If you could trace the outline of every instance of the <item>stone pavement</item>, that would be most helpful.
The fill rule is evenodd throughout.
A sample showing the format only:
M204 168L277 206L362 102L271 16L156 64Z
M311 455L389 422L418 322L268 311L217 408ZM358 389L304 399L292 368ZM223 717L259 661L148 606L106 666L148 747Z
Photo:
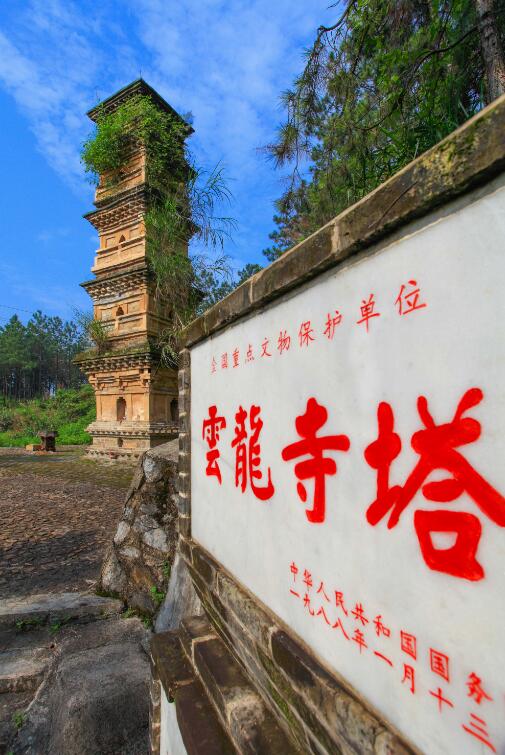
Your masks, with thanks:
M15 755L97 755L146 755L148 743L148 659L143 649L148 632L138 618L122 618L123 602L93 595L106 545L113 539L134 467L85 459L82 448L66 448L54 454L32 454L12 449L0 449L0 752Z
M82 448L66 448L54 454L35 454L13 449L0 449L0 599L37 593L47 593L89 589L98 578L105 547L112 540L121 512L125 494L134 470L133 466L85 459Z

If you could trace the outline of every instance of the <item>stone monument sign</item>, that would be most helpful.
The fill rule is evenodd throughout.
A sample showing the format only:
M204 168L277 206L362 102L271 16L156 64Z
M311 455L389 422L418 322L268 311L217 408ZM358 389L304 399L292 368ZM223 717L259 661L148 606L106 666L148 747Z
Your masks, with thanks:
M499 304L505 280L505 189L499 186L493 193L430 223L342 270L330 273L265 310L196 346L192 352L192 536L378 709L428 753L480 752L475 740L502 748L505 689L502 642L505 608L501 586L505 545L505 438L503 309Z
M503 291L505 284L505 175L501 173L424 215L354 254L344 255L317 275L301 277L303 244L277 265L281 282L284 267L298 282L273 295L274 270L260 274L241 292L242 317L228 316L226 305L193 328L191 351L191 539L283 624L319 661L411 746L429 754L505 752L505 595L502 584L505 553L505 402L503 394L505 355ZM319 232L323 245L339 250L346 214ZM409 182L402 174L394 178L399 196ZM304 243L309 259L318 234ZM375 197L367 197L372 227ZM494 108L503 115L503 99Z
M505 280L505 95L363 199L266 267L186 328L179 372L180 433L179 437L178 552L201 604L151 641L151 753L265 752L365 755L476 755L505 752L505 679L503 566L505 555L505 404L503 393L505 358L503 289Z

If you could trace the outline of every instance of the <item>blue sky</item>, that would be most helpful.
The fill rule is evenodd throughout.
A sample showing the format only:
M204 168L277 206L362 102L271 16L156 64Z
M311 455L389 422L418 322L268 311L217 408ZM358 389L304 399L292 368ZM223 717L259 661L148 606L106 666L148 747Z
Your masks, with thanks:
M89 278L97 238L92 227L81 216L92 208L93 189L85 180L79 159L80 145L91 125L84 113L93 105L141 75L180 113L193 112L195 133L189 143L198 164L211 168L221 161L226 171L234 197L230 212L239 224L225 250L237 268L248 262L267 263L261 253L272 229L273 201L282 193L282 177L257 149L272 140L282 117L277 98L301 69L303 49L313 40L317 27L332 20L336 10L327 8L330 0L102 0L3 0L0 27L0 97L2 181L0 185L0 325L17 309L23 320L35 309L69 318L75 308L88 308L90 301L78 284Z

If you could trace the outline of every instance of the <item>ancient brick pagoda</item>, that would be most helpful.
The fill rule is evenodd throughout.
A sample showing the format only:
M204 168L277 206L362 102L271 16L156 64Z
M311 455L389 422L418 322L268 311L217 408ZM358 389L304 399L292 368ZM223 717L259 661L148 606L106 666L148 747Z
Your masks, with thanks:
M135 456L174 437L178 430L177 371L161 364L157 343L160 332L170 324L171 302L155 298L153 278L147 263L145 216L150 204L150 194L146 178L149 167L149 155L141 142L135 141L118 179L112 183L109 176L101 176L95 195L96 210L84 215L99 233L99 246L92 271L96 278L81 284L92 298L94 306L94 318L104 323L108 337L104 353L93 351L82 354L76 360L95 390L97 418L87 429L93 438L88 454L120 457ZM99 112L112 112L128 99L137 95L148 96L169 118L183 120L145 81L139 79L102 102L87 113L96 122ZM188 124L188 135L193 131Z

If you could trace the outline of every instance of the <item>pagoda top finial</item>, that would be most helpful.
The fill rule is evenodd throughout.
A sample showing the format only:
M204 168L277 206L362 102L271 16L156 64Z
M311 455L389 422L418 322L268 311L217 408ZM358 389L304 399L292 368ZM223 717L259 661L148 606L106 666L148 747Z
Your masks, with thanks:
M174 108L165 101L157 91L153 88L143 79L139 78L102 101L88 111L87 114L92 121L96 122L101 111L102 112L109 113L114 111L122 104L129 99L137 95L150 97L157 106L169 114L176 117L179 121L186 125L189 136L194 130Z

